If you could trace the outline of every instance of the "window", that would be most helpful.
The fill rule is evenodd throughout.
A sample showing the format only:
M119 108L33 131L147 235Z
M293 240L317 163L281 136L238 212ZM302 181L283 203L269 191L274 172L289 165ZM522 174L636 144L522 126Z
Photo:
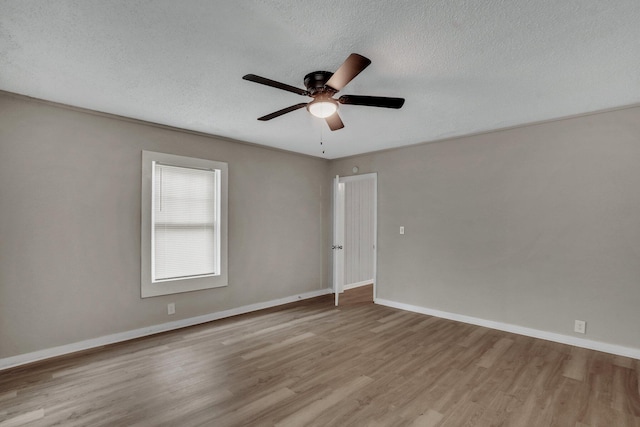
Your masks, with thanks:
M219 242L216 224L219 206L216 199L217 187L219 180L220 170L206 170L173 166L154 162L153 178L152 245L152 282L215 275L219 269L218 264Z
M153 152L143 151L142 200L142 254L141 296L147 297L219 287L227 285L227 186L228 168L226 163Z

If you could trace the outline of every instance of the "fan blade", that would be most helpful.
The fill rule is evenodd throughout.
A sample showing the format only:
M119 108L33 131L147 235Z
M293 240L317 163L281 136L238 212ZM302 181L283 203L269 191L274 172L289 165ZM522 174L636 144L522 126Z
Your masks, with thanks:
M336 111L335 113L330 116L325 118L326 121L332 131L338 130L345 127L340 117Z
M372 63L368 58L358 54L352 53L338 69L327 82L326 85L338 91L345 87L348 83L367 67Z
M301 108L306 107L307 103L300 103L277 111L267 115L258 118L258 120L263 121L267 121L285 114L296 110Z
M405 101L405 98L380 97L374 96L342 95L338 100L342 104L360 105L365 106L380 107L398 109L402 107Z
M302 89L289 85L259 76L252 74L248 74L244 76L243 75L243 79L265 85L295 93L300 95L307 96L308 92Z

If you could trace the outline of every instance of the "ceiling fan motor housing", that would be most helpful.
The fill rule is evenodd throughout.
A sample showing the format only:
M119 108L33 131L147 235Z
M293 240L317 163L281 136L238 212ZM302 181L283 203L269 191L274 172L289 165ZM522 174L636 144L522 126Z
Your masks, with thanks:
M326 82L333 76L333 72L323 71L315 71L308 74L304 77L304 83L310 96L314 97L326 93L330 97L338 91L326 86Z

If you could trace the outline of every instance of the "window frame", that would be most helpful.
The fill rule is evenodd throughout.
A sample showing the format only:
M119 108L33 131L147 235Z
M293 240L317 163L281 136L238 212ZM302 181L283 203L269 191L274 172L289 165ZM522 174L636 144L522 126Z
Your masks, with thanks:
M141 297L144 298L228 286L228 253L227 249L228 231L227 221L228 215L228 164L223 162L149 151L144 150L142 154L141 238ZM153 260L152 256L153 228L153 186L154 166L156 162L166 165L179 167L214 170L219 171L219 193L216 198L219 202L219 217L218 226L220 251L218 260L219 272L213 275L201 276L164 280L153 282Z

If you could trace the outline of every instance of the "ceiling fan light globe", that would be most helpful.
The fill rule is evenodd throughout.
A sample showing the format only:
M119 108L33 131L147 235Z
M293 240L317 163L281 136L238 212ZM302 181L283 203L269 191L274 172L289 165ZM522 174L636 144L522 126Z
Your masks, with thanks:
M324 100L319 101L313 101L308 104L307 108L310 113L316 117L321 118L326 118L332 115L337 111L338 107L337 103L335 102Z

